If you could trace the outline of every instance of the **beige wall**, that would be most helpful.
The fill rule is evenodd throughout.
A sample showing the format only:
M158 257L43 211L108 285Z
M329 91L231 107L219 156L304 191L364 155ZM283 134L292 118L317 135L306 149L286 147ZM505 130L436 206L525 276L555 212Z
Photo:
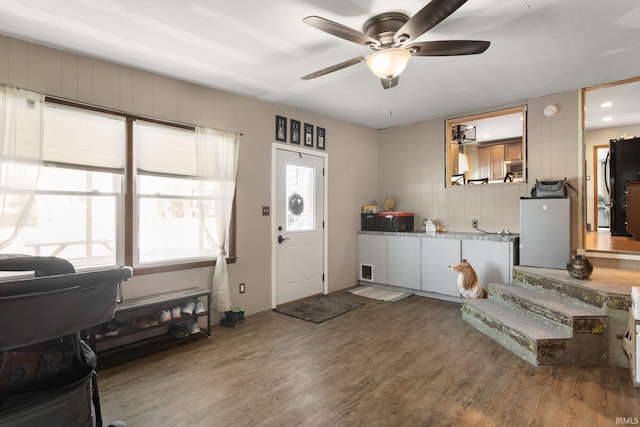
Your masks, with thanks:
M571 91L501 106L490 106L485 109L456 115L457 117L524 104L528 105L528 154L529 184L497 184L477 186L454 186L445 188L445 147L444 124L447 117L379 131L379 149L378 198L382 201L387 195L397 200L396 210L415 212L417 224L421 224L422 218L432 218L450 231L473 231L470 220L478 218L479 228L489 231L509 230L513 232L519 232L519 198L530 195L530 189L534 180L560 179L567 177L575 187L579 181L579 92ZM572 199L571 208L572 223L571 244L572 249L577 249L580 223L580 209L577 194L570 193ZM553 117L544 117L543 108L551 103L559 106L559 112Z
M134 69L6 37L0 35L0 82L62 98L163 119L242 132L237 183L237 263L229 266L232 304L244 306L248 314L271 309L271 243L270 217L261 216L261 207L271 205L271 154L276 114L325 127L327 134L327 151L329 158L329 243L328 278L330 291L355 286L355 232L359 227L359 212L362 205L375 198L377 191L377 146L376 131L336 120L271 104ZM125 298L193 286L207 287L212 273L210 268L135 277L124 285ZM246 283L246 294L239 295L237 285L242 282Z

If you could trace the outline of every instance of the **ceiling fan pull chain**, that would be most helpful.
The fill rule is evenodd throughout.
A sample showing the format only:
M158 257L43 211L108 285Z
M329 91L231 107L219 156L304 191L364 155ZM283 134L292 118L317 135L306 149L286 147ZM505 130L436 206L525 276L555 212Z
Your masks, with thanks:
M392 78L388 78L388 87L391 88L392 86ZM392 111L391 102L389 105L389 117L393 116L392 115ZM391 93L390 91L389 93ZM389 96L391 96L390 94Z

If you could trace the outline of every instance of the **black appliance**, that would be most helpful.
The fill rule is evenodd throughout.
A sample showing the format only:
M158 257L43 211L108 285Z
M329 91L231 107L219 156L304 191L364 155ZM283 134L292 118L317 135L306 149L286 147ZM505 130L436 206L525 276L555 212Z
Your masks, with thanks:
M628 182L640 182L640 138L634 138L632 139L617 139L611 140L609 145L610 167L609 175L610 179L610 230L612 236L631 236L627 231L626 223L627 219L627 203L626 186Z

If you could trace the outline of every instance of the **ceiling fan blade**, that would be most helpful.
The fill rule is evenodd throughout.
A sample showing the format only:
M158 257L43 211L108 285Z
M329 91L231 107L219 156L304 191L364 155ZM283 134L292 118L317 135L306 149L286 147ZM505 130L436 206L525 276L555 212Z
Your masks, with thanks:
M381 79L381 82L384 89L388 89L393 87L397 85L399 80L399 76L397 76L391 79Z
M380 42L377 40L361 32L333 21L317 16L308 16L303 19L303 22L313 27L330 34L354 43L371 47L376 47L380 46Z
M395 43L401 46L417 38L438 24L462 6L468 0L432 0L414 15L398 30L394 36Z
M457 40L446 40L442 41L419 42L410 44L405 48L411 51L413 56L446 56L469 55L482 53L487 50L491 42L485 41Z
M308 80L322 76L330 73L356 64L365 60L365 56L359 56L361 57L354 58L332 66L326 68L302 77L303 80Z

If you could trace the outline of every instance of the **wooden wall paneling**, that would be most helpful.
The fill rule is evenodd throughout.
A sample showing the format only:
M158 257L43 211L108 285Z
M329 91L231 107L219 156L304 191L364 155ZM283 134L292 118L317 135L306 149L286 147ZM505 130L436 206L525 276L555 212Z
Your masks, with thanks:
M129 112L134 110L134 70L128 67L121 66L119 69L120 78L119 79L119 87L116 89L120 92L119 101L120 99L120 104L118 108L123 111Z
M78 98L78 67L79 59L77 54L62 51L61 56L62 67L61 86L60 93L57 94L53 93L50 95L55 95L67 99L73 100Z
M449 213L452 220L455 228L450 230L454 231L464 230L465 218L467 217L466 213L467 207L472 208L470 201L467 200L467 194L465 186L455 186L451 188L453 192L453 209Z
M78 56L78 90L77 101L94 104L93 90L94 88L94 73L93 75L94 60L83 56Z
M153 78L153 116L159 118L171 121L178 121L178 105L176 101L178 97L178 90L179 86L177 81L164 76L154 75Z
M178 81L176 97L174 101L177 110L176 115L176 121L183 123L191 123L196 124L194 117L194 99L196 98L193 84L186 82Z
M27 81L30 89L41 93L50 94L54 93L58 94L62 92L62 58L61 51L51 49L41 45L29 43L27 46L28 52ZM41 71L46 69L46 73Z
M8 82L9 80L9 38L5 36L0 36L0 82Z
M216 91L215 96L216 102L210 105L211 109L207 111L206 119L207 119L208 126L217 127L226 130L232 130L240 125L237 119L240 117L241 105L245 102L245 98L239 97L223 91ZM287 136L289 137L289 132L287 132ZM315 133L314 135L314 142L315 140Z
M29 88L28 83L28 43L24 41L16 39L10 39L9 44L9 70L7 83L13 86L21 88Z
M93 61L93 104L113 109L119 109L121 105L120 98L121 94L119 89L121 77L119 66L115 64L98 60Z
M154 92L154 75L144 71L134 70L133 75L133 112L140 115L153 117L154 97L153 90Z
M520 227L519 222L519 200L522 195L521 191L530 187L530 184L520 184L516 186L508 185L502 187L502 193L501 191L502 200L500 207L501 222L502 227L513 233L519 233Z
M496 209L495 206L496 193L500 193L502 185L495 185L482 184L479 192L478 192L480 199L480 213L479 218L483 218L485 222L484 224L479 224L479 228L492 232L498 231L503 227L497 216L497 212L501 211L501 209ZM469 218L466 222L470 224L470 220L475 218Z

